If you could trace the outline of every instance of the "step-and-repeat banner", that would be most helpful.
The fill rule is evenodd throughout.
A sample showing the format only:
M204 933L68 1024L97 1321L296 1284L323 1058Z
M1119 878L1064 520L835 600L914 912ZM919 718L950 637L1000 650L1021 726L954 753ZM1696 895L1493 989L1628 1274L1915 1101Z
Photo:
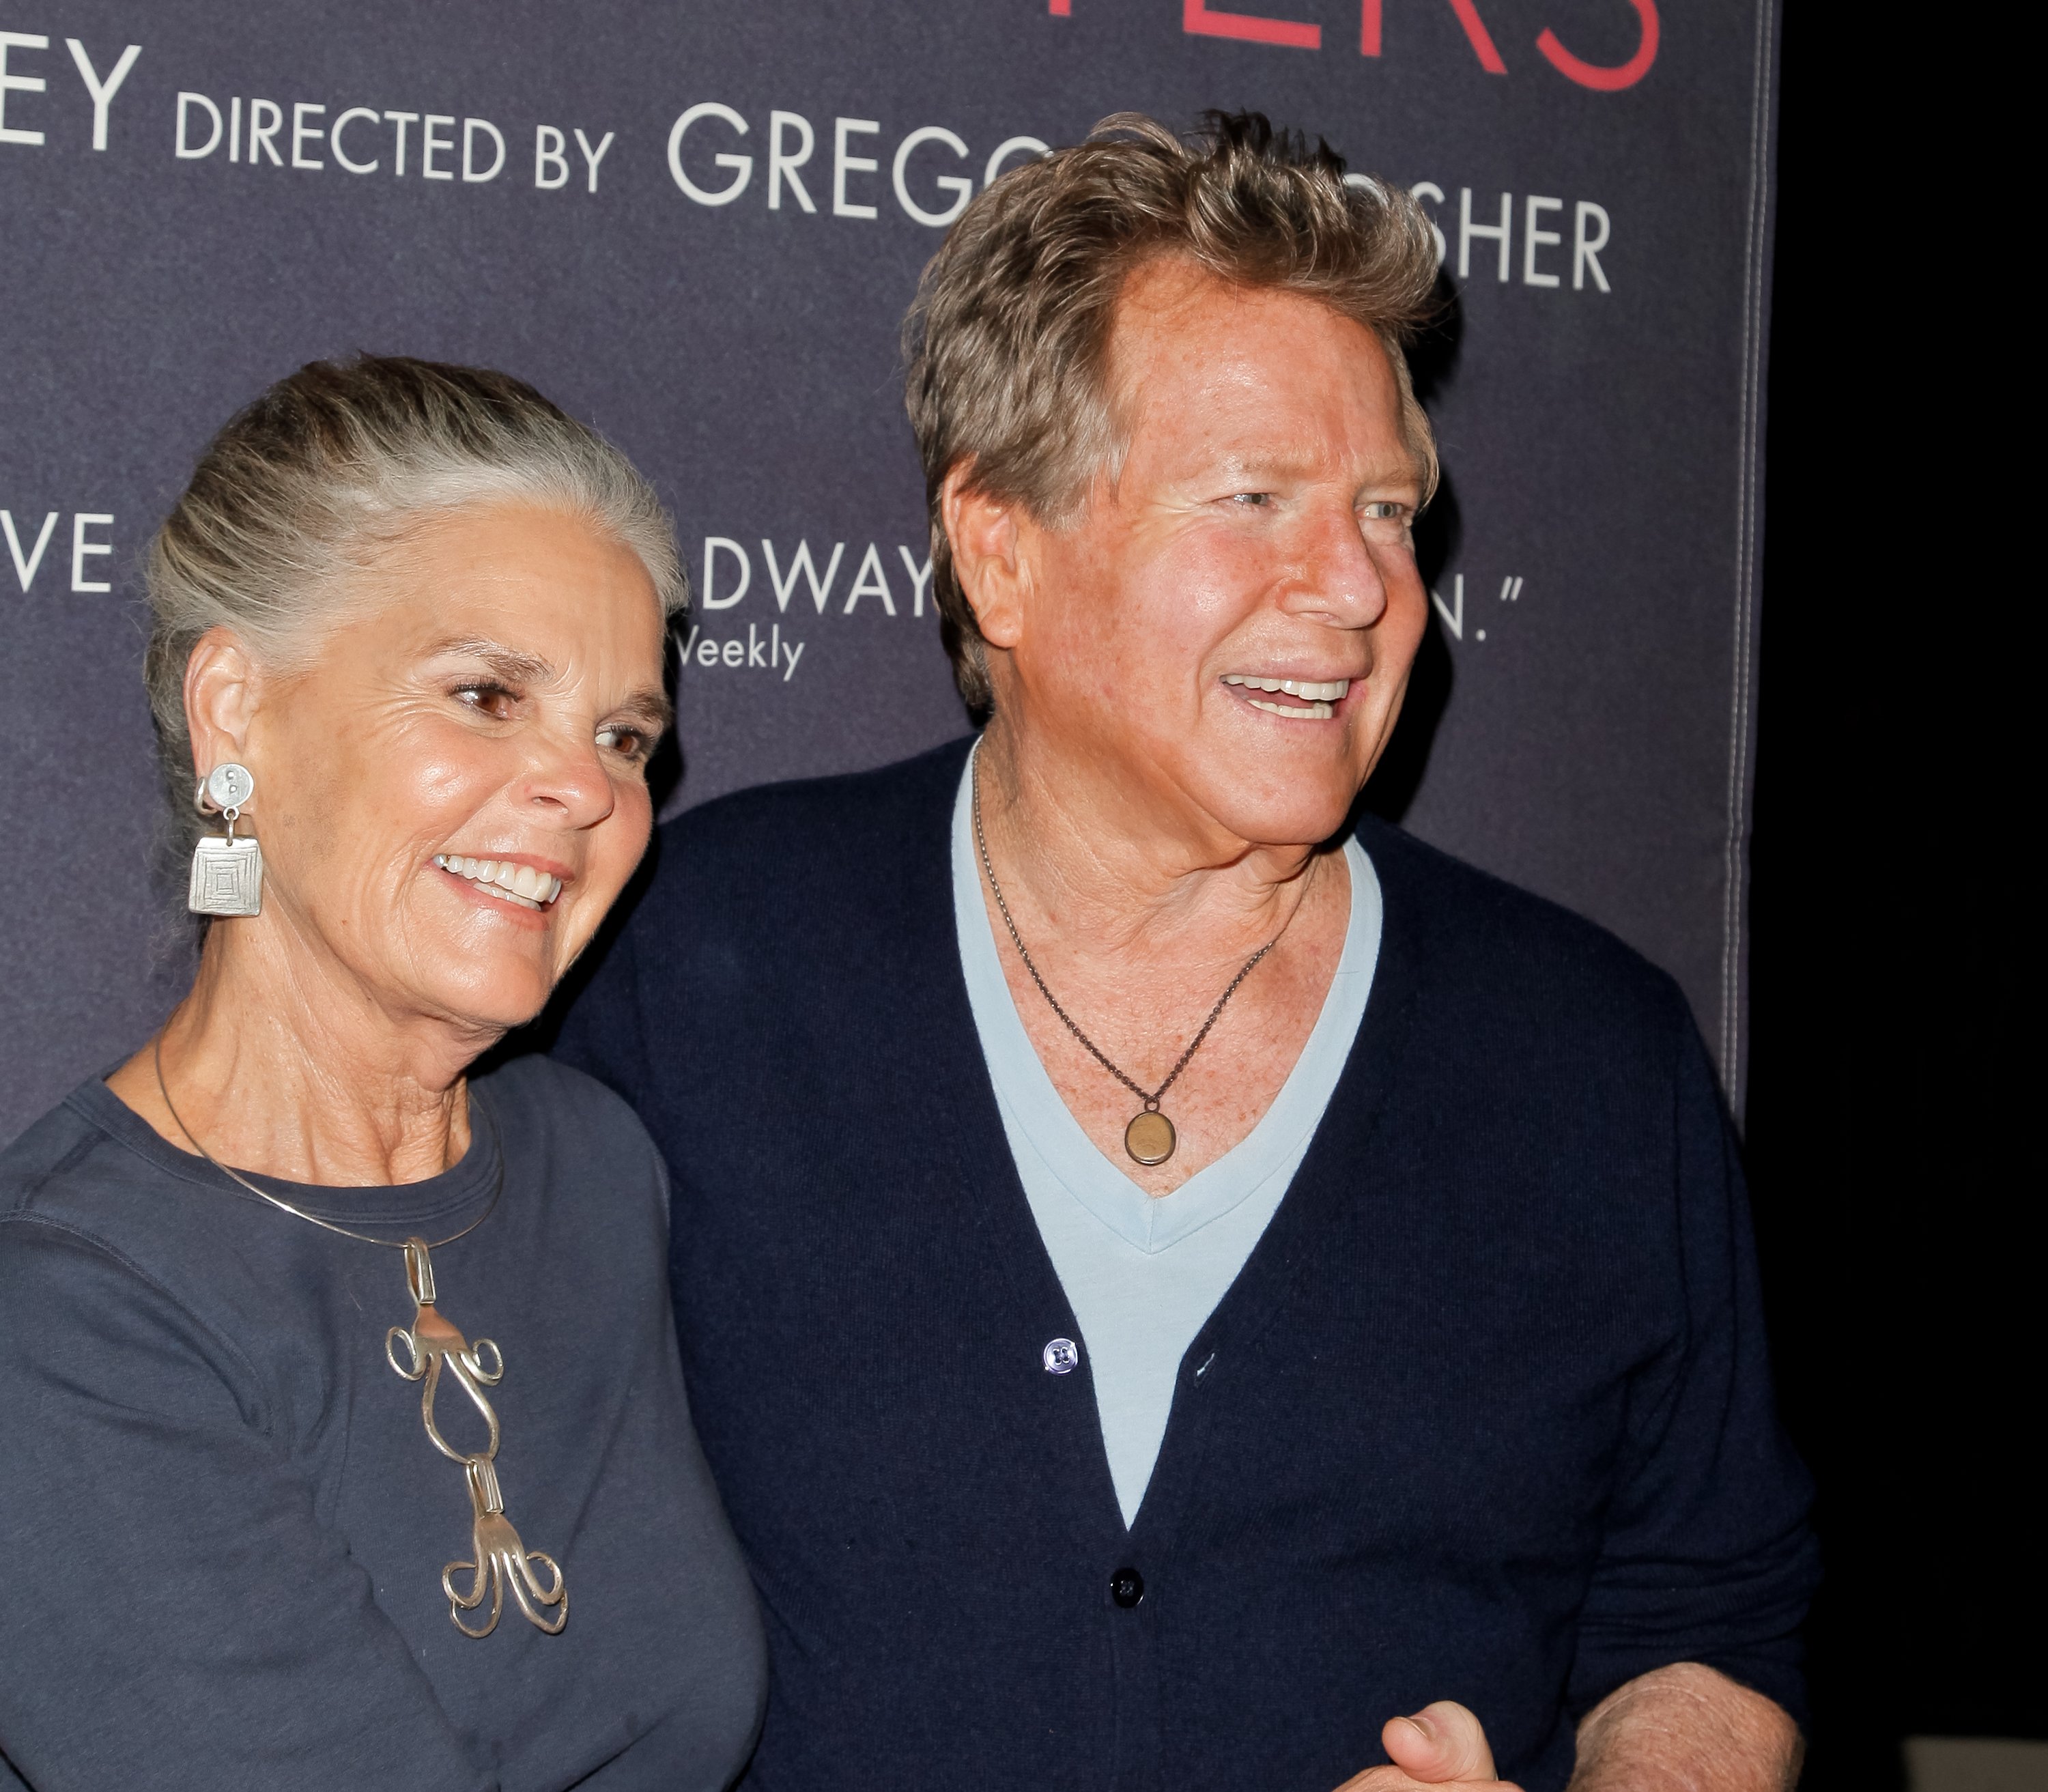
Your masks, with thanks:
M363 349L498 366L526 378L627 448L673 503L698 595L681 676L683 806L752 782L880 764L962 732L931 602L921 479L900 401L898 325L921 266L970 196L1007 167L1128 108L1189 125L1204 107L1257 107L1419 196L1437 225L1453 311L1421 367L1447 483L1423 534L1434 627L1381 803L1422 836L1609 925L1680 979L1738 1101L1775 16L1764 0L0 0L0 1140L146 1036L190 970L149 864L157 789L140 677L142 550L210 434L261 387L306 360Z

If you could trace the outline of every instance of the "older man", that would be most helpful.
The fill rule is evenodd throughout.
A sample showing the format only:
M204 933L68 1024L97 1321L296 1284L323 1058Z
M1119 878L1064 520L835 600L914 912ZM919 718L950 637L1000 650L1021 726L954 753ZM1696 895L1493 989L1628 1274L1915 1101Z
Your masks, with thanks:
M763 1597L774 1691L750 1786L1330 1790L1517 1780L1532 1792L1782 1788L1796 1759L1797 1628L1813 1574L1804 1480L1774 1424L1741 1182L1708 1063L1676 987L1604 933L1371 822L1346 823L1395 721L1426 613L1410 533L1435 467L1402 353L1436 277L1428 227L1407 199L1237 117L1189 142L1131 118L999 181L969 208L928 271L913 318L910 407L929 476L936 581L958 681L982 735L879 773L752 792L696 810L667 831L657 882L568 1024L560 1045L634 1100L673 1171L675 1286L694 1415Z

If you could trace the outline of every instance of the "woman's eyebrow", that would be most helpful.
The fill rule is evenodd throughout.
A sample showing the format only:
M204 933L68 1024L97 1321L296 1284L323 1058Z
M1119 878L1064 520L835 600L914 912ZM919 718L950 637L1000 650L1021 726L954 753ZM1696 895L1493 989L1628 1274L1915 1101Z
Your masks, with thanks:
M482 638L460 638L438 643L430 652L429 657L462 657L481 659L496 677L511 683L545 685L557 677L557 668L547 659ZM674 707L663 690L651 687L630 694L617 706L618 712L644 723L652 731L665 731L674 721Z
M545 683L557 677L557 669L548 660L483 638L464 638L442 642L431 650L429 657L459 656L481 658L497 676L513 682Z

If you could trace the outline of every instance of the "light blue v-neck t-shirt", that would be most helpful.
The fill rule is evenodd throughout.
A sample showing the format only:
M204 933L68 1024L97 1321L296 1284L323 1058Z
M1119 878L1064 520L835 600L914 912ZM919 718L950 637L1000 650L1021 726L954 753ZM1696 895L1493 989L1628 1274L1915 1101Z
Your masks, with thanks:
M1337 1084L1366 1008L1381 938L1382 895L1370 859L1354 840L1344 848L1351 880L1351 913L1339 964L1312 1034L1270 1107L1243 1141L1166 1197L1150 1197L1093 1144L1065 1104L1030 1042L1010 995L987 907L972 823L972 757L955 802L952 876L958 943L972 1013L1012 1154L1041 1235L1074 1313L1091 1368L1107 1460L1126 1526L1135 1522L1163 1440L1180 1364L1188 1347L1235 1279L1281 1203Z

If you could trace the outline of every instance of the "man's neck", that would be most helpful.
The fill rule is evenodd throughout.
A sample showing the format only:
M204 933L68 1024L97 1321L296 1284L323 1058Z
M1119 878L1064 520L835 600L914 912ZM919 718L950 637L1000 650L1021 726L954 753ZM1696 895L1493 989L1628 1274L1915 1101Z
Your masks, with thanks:
M1278 845L1245 840L1172 792L1153 790L1084 752L1063 752L1057 742L1019 737L1019 728L998 713L976 754L983 828L1004 896L1021 926L1027 913L1041 935L1049 930L1068 958L1192 969L1246 956L1284 930L1305 895L1318 860L1316 842Z
M382 1185L421 1180L448 1168L467 1148L469 1121L463 1069L492 1040L444 1019L393 1016L343 966L293 940L284 928L235 924L233 935L217 925L210 934L194 987L165 1026L161 1059L174 1116L157 1091L154 1052L148 1048L109 1080L115 1092L170 1142L188 1150L198 1142L216 1160L292 1181L338 1186Z

